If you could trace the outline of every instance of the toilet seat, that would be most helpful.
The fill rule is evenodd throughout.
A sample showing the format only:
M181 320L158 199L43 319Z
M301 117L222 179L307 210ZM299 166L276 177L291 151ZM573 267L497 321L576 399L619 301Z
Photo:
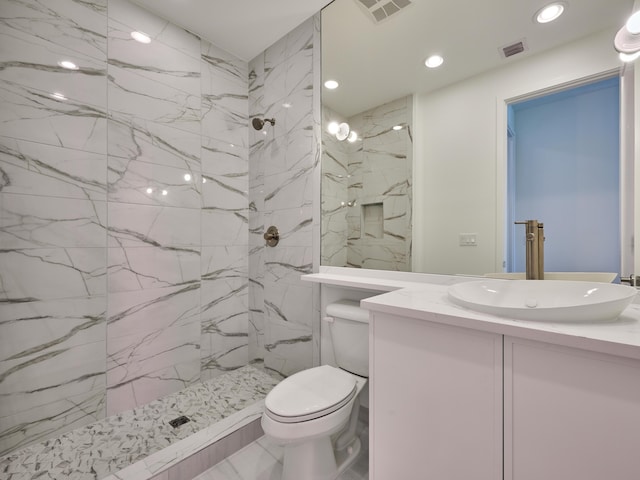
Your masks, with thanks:
M335 412L350 402L357 393L357 383L353 375L332 366L324 365L296 373L280 382L265 398L265 414L276 421L284 423L293 423L309 421Z

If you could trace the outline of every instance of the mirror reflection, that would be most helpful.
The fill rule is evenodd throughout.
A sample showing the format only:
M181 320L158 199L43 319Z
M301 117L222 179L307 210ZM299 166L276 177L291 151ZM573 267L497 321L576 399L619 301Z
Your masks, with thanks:
M632 163L626 134L634 113L621 107L633 92L632 69L620 59L613 46L614 35L632 11L633 0L562 2L563 14L552 22L538 23L535 18L546 2L493 0L454 6L448 1L395 1L383 12L391 15L373 14L366 0L336 0L322 11L322 81L334 80L338 88L323 88L322 227L322 265L476 275L507 271L523 271L524 232L511 222L520 213L545 222L547 271L632 271L633 221L625 206L634 202L624 177ZM601 148L601 165L583 164L583 157L597 156L584 150L585 140L593 135L578 127L586 117L579 109L569 121L572 128L562 141L572 148L563 153L576 162L572 179L610 167L606 177L622 179L613 188L610 182L598 191L563 180L562 194L552 198L548 181L539 190L540 203L517 211L509 182L516 180L509 149L510 113L541 96L566 92L573 86L602 93L614 102L603 119L589 121L599 133L598 123L618 118L619 139ZM610 255L590 221L569 221L588 195L605 218L616 218L599 232L623 247ZM558 162L556 147L532 149L518 146L538 164ZM428 68L424 63L436 54L443 60L438 68ZM556 178L551 170L540 170L535 178ZM613 257L606 266L589 261L602 256ZM578 239L582 248L566 248ZM586 218L591 206L581 211Z

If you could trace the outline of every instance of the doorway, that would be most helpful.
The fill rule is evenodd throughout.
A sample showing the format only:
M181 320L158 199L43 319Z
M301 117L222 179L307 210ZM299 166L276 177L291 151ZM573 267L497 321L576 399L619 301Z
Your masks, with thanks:
M569 271L619 272L621 261L620 232L620 83L619 75L561 91L509 104L507 112L508 137L507 160L507 234L506 272L521 272L525 270L525 233L522 225L514 225L515 221L535 219L545 224L545 271Z

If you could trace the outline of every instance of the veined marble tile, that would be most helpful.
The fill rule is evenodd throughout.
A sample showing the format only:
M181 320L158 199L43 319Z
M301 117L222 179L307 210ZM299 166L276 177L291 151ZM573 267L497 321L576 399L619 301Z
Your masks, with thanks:
M109 74L108 90L110 111L122 113L197 134L201 132L200 125L201 113L200 96L183 91L163 83L151 80L111 63L108 68Z
M206 189L207 185L203 184L200 175L189 170L164 166L144 161L133 160L110 156L108 160L108 201L189 208L200 208L201 204L200 188Z
M249 206L249 246L252 248L265 246L264 234L269 225L265 226L264 213L258 209L252 201Z
M264 172L265 176L269 176L286 173L290 171L296 171L305 170L314 165L314 158L310 150L312 143L313 133L310 128L304 129L299 128L280 136L273 141L265 143L265 155L266 153ZM311 124L308 122L307 127Z
M45 300L91 296L104 296L106 292L105 248L53 248L48 249L17 249L0 251L0 298L5 302Z
M149 121L134 116L111 112L108 124L109 143L108 148L109 155L179 168L194 172L199 171L200 163L201 135L194 133Z
M291 131L298 122L295 117L300 118L300 112L306 117L306 111L312 112L311 99L313 80L312 74L313 62L313 40L312 19L309 19L277 42L265 52L264 104L268 106L267 112L274 115L282 114L284 108L283 103L298 104L297 112L290 121L283 122L283 131ZM300 104L308 104L308 109ZM297 91L302 95L296 95ZM302 98L308 98L304 102Z
M228 208L222 207L204 207L201 212L202 246L246 245L248 238L248 207L240 208Z
M270 247L264 246L264 240L262 245L249 247L249 271L250 291L252 291L253 287L257 287L261 292L264 287L265 265L264 263L265 249ZM261 307L263 302L259 301L254 302L250 303L252 309Z
M281 322L289 324L304 325L311 328L313 317L311 308L312 302L312 286L298 280L298 284L280 282L274 283L268 281L265 285L264 297L265 307L265 320L270 324L274 322Z
M276 118L281 120L276 125L274 131L275 138L285 135L290 135L299 130L312 136L313 112L313 82L311 56L311 50L301 52L283 65L275 67L265 78L265 94L263 101L267 106L265 115ZM285 88L282 92L282 88L280 82L284 82ZM272 82L276 84L277 88L273 88Z
M108 248L108 292L134 291L176 286L191 283L200 279L200 255L198 251L194 250L154 247L122 247Z
M5 34L28 41L32 45L47 49L52 48L64 48L104 61L106 57L107 11L107 0L93 0L80 2L64 0L4 0L0 12L3 21L1 31Z
M11 139L6 137L0 137L0 171L2 175L0 182L0 190L4 193L14 193L98 200L106 200L106 155L92 153Z
M113 247L126 246L184 247L184 249L197 252L200 244L200 213L199 209L152 206L109 202L108 207L109 229L109 240L108 245Z
M104 316L93 319L84 319L84 323L78 323L74 326L55 325L58 335L50 331L48 337L42 332L37 333L37 338L50 341L52 345L32 343L33 347L5 358L0 363L0 394L3 400L3 418L65 399L104 390L105 358L101 355L95 355L95 351L105 351L104 330ZM95 328L94 332L78 338L74 338L74 329L80 330L86 328ZM101 338L96 343L73 344L87 340L92 337ZM51 329L52 323L42 322L39 328ZM21 334L25 335L28 329L23 328ZM71 340L65 341L65 336L72 336Z
M202 101L202 131L203 135L238 145L247 148L249 143L248 136L249 121L248 108L248 96L246 86L221 77L212 83L212 91L206 91L207 85L203 86Z
M109 19L142 32L149 36L152 40L160 42L188 55L199 59L200 55L200 39L195 35L174 24L169 21L158 16L127 0L108 0L109 8L108 13Z
M376 197L381 196L385 198L392 195L407 195L410 190L410 180L407 176L407 171L402 168L385 168L384 170L374 171L370 173L363 173L362 182L363 186L360 197Z
M410 241L411 237L411 199L406 195L390 196L384 200L384 237L387 242L397 241L402 242Z
M275 175L265 177L264 186L264 207L268 210L278 210L290 208L292 205L301 206L313 205L313 179L311 174L314 168L313 164L306 167Z
M229 210L244 211L248 208L248 174L243 174L213 175L203 174L202 191L202 203L204 207L214 207L224 205L225 209Z
M331 215L323 209L322 218L321 253L321 265L336 266L346 266L347 260L347 238L348 224L346 218L346 211L342 209Z
M248 261L247 257L248 251L246 245L227 245L223 246L203 247L202 251L201 276L203 281L232 280L247 280L247 275Z
M106 202L96 202L85 200L28 195L0 194L0 243L4 249L70 247L106 247Z
M296 246L311 247L313 242L312 231L313 214L311 206L301 206L303 207L283 210L278 210L264 213L264 222L265 226L274 225L278 227L280 238L279 246L286 247Z
M221 76L225 76L239 83L247 85L248 81L248 64L244 61L203 39L201 42L201 59L203 63L202 72L203 85L208 84ZM213 91L210 86L207 91Z
M145 374L126 382L107 387L107 415L119 414L123 412L127 413L132 409L140 407L177 392L187 387L193 386L200 378L200 369L199 358L181 363L177 363L168 367ZM126 459L125 465L145 458L148 454L148 447L138 447L138 448L132 457ZM170 437L165 437L164 446L175 440ZM167 418L162 425L167 429L167 421L171 418ZM182 414L178 411L174 415L172 419ZM113 453L110 458L116 457L117 453ZM148 435L148 431L144 431L145 435ZM118 447L112 446L115 451ZM143 439L137 438L138 442Z
M249 310L248 337L248 348L249 360L250 362L259 361L264 361L266 351L264 347L265 330L264 323L264 314L260 311Z
M207 174L236 176L248 178L249 171L248 160L248 148L226 142L202 136L202 155L201 159L202 165L202 172Z
M226 371L233 370L245 365L248 360L248 307L247 282L230 282L203 282L203 302L206 302L202 315L201 346L201 366L203 378L210 379ZM238 292L237 286L243 288L242 292Z
M91 414L89 408L82 414L83 403L96 401L93 397L104 392L105 357L94 353L105 349L105 325L106 297L95 297L63 300L6 304L2 307L2 319L0 323L0 394L3 406L0 421L3 427L0 431L0 451L17 441L22 445L42 438L38 432L45 434L63 428L65 418L80 418ZM78 399L78 407L73 407L72 397ZM102 413L94 409L92 413L102 417ZM40 408L51 414L51 418L41 412Z
M350 241L348 247L348 258L349 266L361 268L385 270L406 271L410 268L409 261L406 254L406 246L402 243L395 242L388 244L382 243L374 245L356 241Z
M2 80L22 85L26 88L49 92L50 93L59 92L83 104L100 105L106 105L106 92L105 88L106 70L106 59L97 59L69 49L64 47L52 44L44 45L35 37L22 37L13 36L11 32L3 27L0 31L0 65ZM60 61L72 61L78 68L74 70L66 69L59 65Z
M0 109L0 136L9 137L57 146L99 153L106 154L106 108L82 103L72 98L73 91L66 92L67 100L51 97L51 93L30 88L21 84L0 80L0 101L4 107Z
M104 418L105 410L104 375L98 388L83 395L65 398L21 412L15 415L0 417L0 455L6 454L39 441L44 441ZM16 474L16 478L33 478L31 473L20 477L20 469ZM35 444L32 449L38 452L44 450L41 445ZM39 472L46 471L41 462L37 465ZM21 464L21 468L26 466L30 463Z
M114 292L109 295L107 337L109 341L120 338L126 339L135 336L141 336L148 335L147 340L152 341L155 335L171 328L176 328L199 321L200 307L200 282L193 282L188 284L163 288L124 292ZM113 348L114 344L109 343L109 355L118 350ZM136 342L131 339L132 345Z
M265 367L279 373L284 376L288 376L312 366L312 336L310 327L289 322L283 322L270 319L266 324L265 353Z
M109 51L109 65L118 67L135 73L153 82L162 83L195 96L200 96L200 73L199 42L194 43L195 49L190 55L186 53L160 41L152 41L146 45L131 38L132 29L110 18L109 23L109 37L108 41Z
M107 389L117 389L130 385L134 385L141 379L151 383L158 378L156 372L172 369L175 365L184 365L189 373L186 377L174 377L174 380L184 381L183 388L198 379L198 373L200 362L200 327L199 316L191 318L190 322L181 322L171 327L159 329L150 328L149 331L129 335L125 337L109 338L107 350ZM145 399L137 398L137 402L147 402L160 396ZM111 405L108 405L109 412L112 413ZM138 403L128 408L142 404Z

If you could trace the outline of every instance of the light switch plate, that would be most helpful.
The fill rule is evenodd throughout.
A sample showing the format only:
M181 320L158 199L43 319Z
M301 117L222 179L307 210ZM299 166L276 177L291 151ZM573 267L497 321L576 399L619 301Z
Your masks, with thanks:
M459 245L462 246L477 246L477 233L460 233L459 236Z

